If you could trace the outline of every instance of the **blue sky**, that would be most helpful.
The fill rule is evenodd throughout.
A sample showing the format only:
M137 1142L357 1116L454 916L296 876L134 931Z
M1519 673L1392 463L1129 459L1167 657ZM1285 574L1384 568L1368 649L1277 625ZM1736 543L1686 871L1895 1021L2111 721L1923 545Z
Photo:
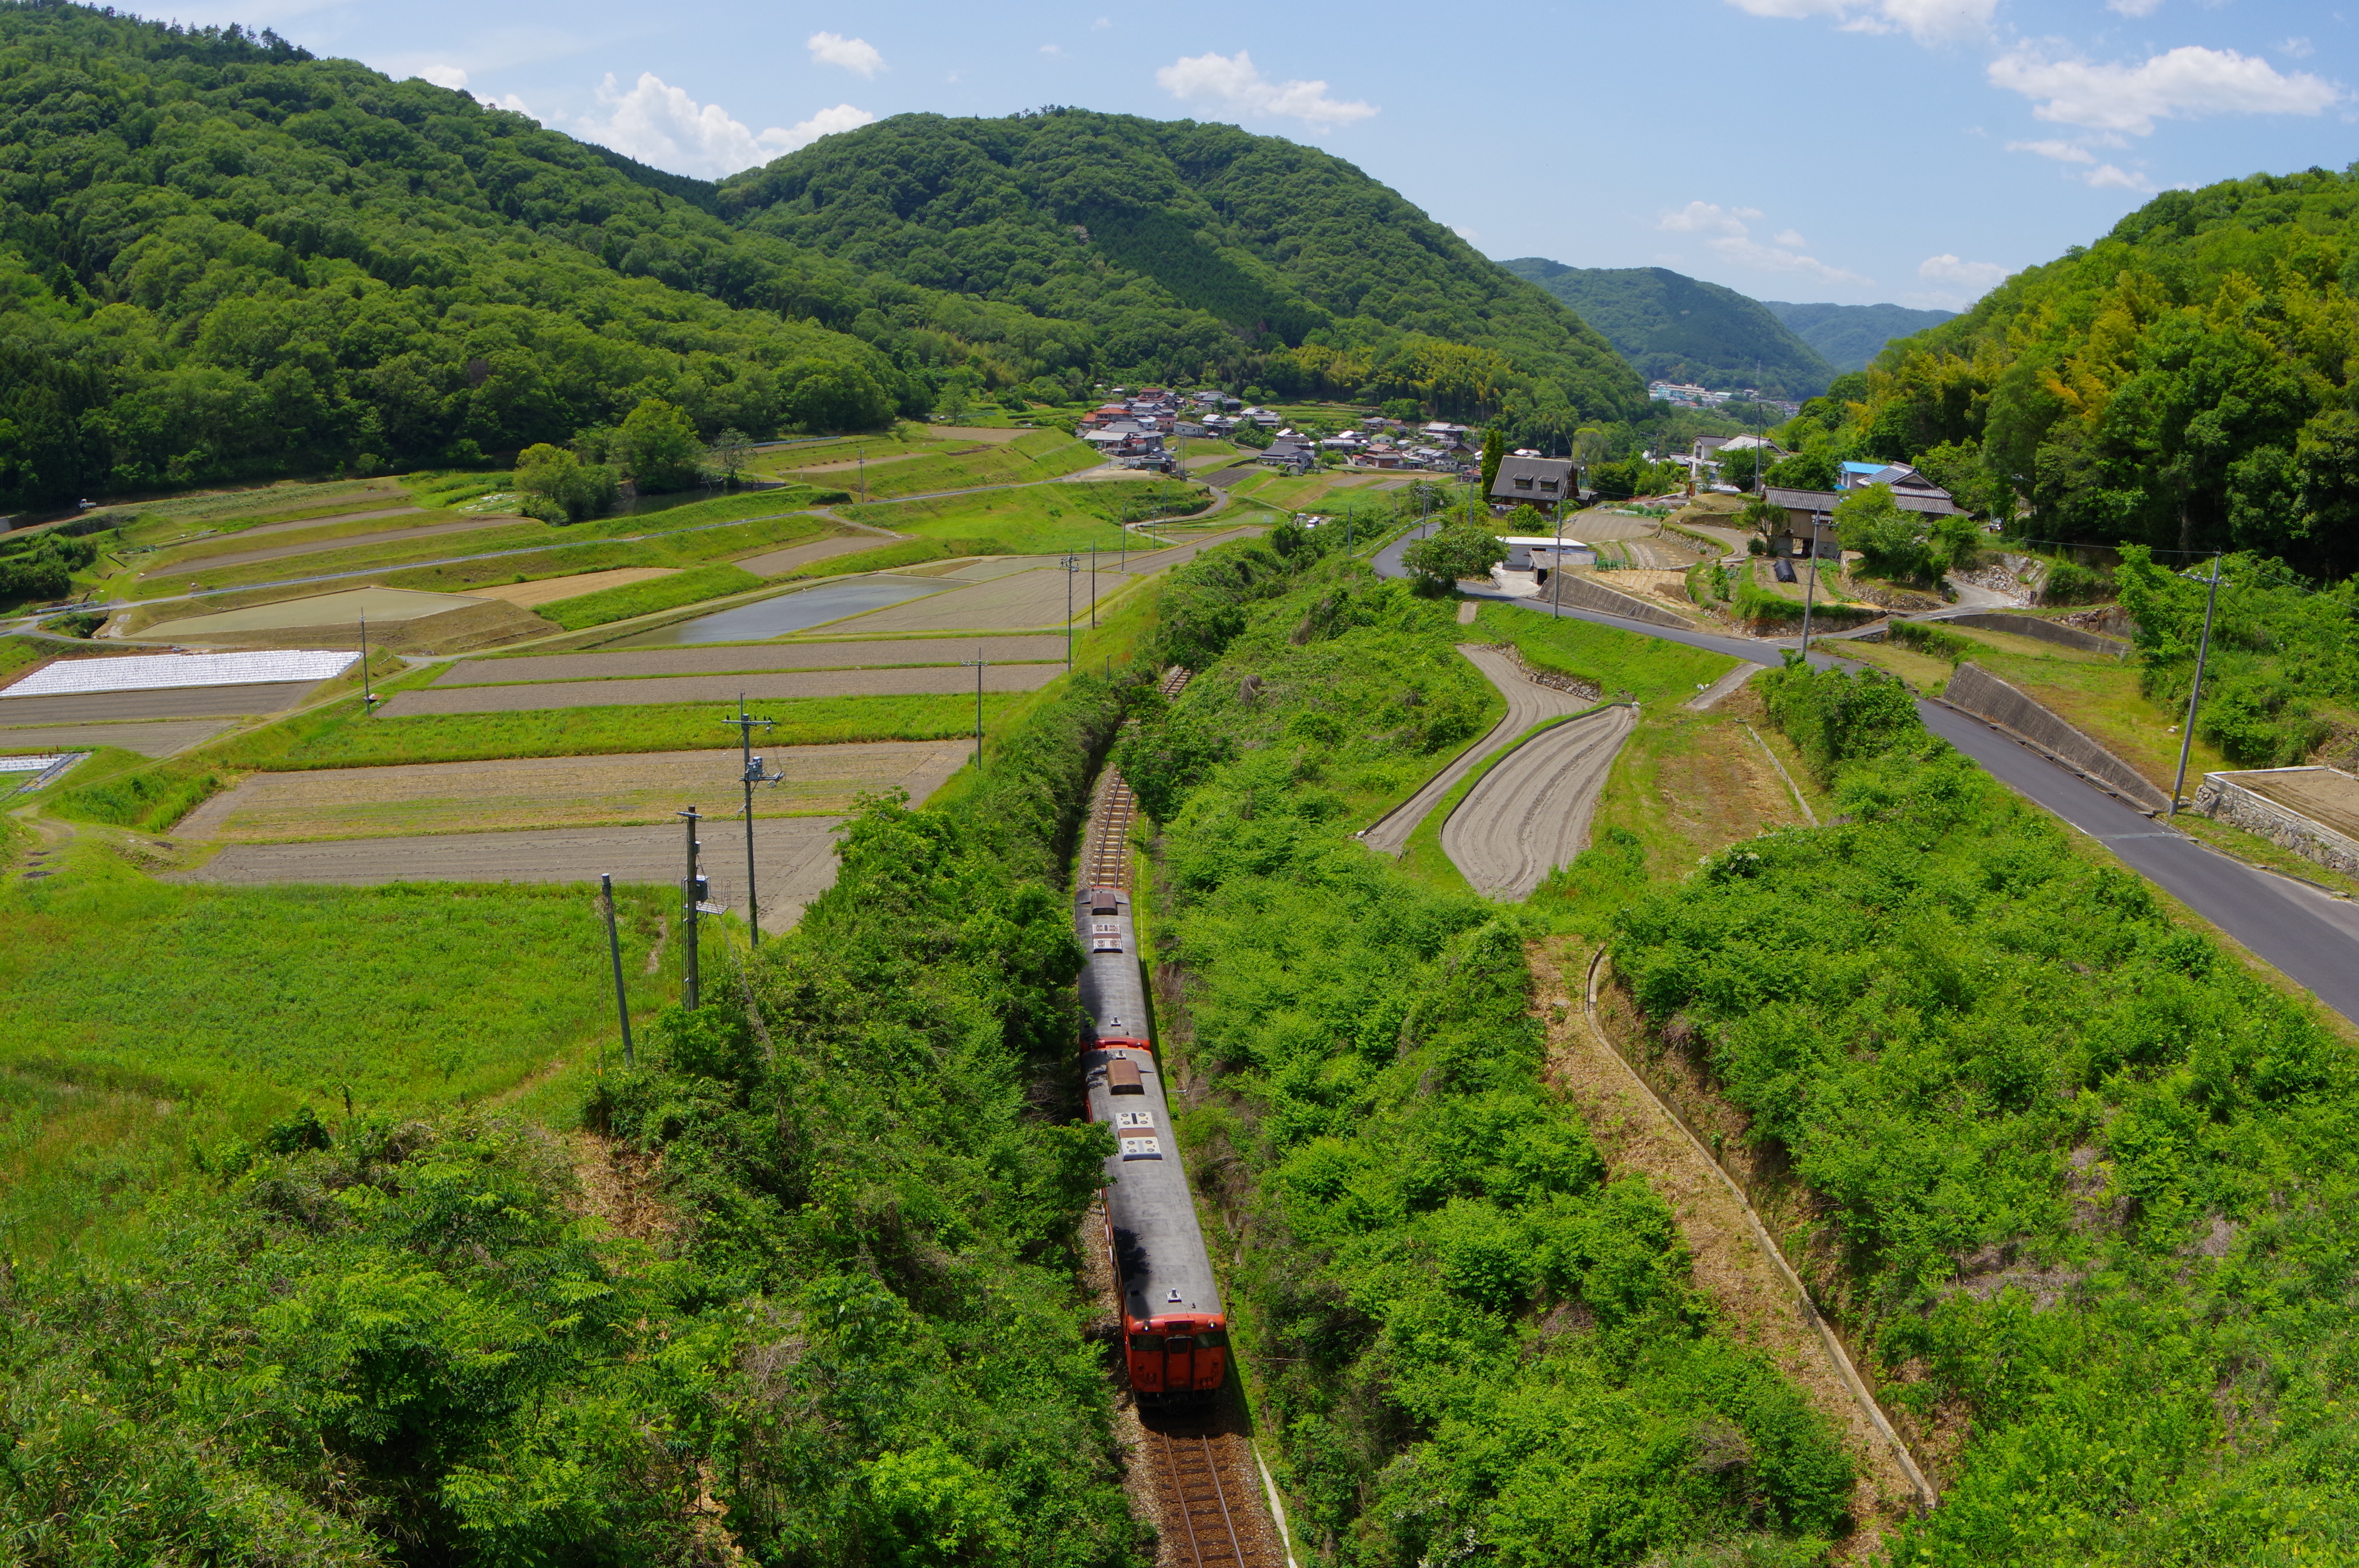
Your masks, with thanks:
M1501 259L1535 254L1585 266L1666 265L1764 298L1962 307L2005 274L2097 237L2156 189L2263 171L2344 167L2359 156L2353 12L2270 0L2094 0L2032 6L1991 0L1656 0L1651 4L1123 7L1106 4L649 4L598 0L175 0L179 20L268 25L310 49L463 89L669 169L711 177L764 161L822 134L906 111L991 115L1047 103L1225 122L1310 143L1353 162Z

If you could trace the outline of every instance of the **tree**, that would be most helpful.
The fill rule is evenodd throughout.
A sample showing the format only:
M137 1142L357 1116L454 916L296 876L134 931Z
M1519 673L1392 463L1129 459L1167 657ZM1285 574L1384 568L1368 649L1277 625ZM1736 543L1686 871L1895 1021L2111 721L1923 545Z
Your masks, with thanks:
M1486 503L1495 482L1497 473L1506 449L1504 431L1495 425L1485 430L1481 460L1481 496Z
M519 455L513 473L516 488L528 498L524 510L551 523L568 523L603 514L614 501L618 488L613 470L602 463L583 463L570 450L542 442L527 449Z
M623 423L614 440L616 454L642 492L661 492L685 489L700 481L703 447L693 425L682 411L661 398L649 397L642 400Z
M1732 450L1723 449L1719 459L1720 473L1723 481L1735 485L1741 491L1753 491L1764 466L1762 460L1765 454L1762 449L1747 447Z
M1767 541L1788 524L1789 516L1788 510L1763 498L1756 498L1746 505L1739 514L1739 520L1759 536L1764 550ZM1764 553L1760 548L1754 553Z
M1838 473L1838 465L1831 449L1822 442L1814 442L1803 451L1788 456L1770 466L1765 477L1767 483L1785 488L1827 491L1832 489Z
M1403 552L1402 562L1416 575L1420 590L1431 593L1448 592L1460 580L1485 578L1493 566L1507 558L1508 547L1487 528L1472 522L1448 524L1430 537L1411 545Z
M711 469L732 487L749 465L752 458L752 443L745 434L733 427L723 430L707 449L706 457Z
M1405 423L1416 421L1421 415L1421 407L1415 398L1399 397L1384 401L1379 411L1387 418Z
M1971 518L1962 514L1937 515L1901 509L1897 503L1889 486L1875 483L1855 491L1838 503L1833 516L1843 548L1858 551L1870 576L1938 583L1949 571L1972 557L1978 549L1977 531Z

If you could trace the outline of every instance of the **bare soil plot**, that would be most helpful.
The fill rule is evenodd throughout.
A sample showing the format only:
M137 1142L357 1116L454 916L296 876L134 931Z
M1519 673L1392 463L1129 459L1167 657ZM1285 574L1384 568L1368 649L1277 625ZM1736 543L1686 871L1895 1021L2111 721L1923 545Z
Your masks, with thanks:
M277 712L296 706L321 683L300 682L125 691L67 696L0 698L0 726L76 724L121 720L231 717Z
M376 622L397 622L478 606L482 601L474 596L380 588L362 588L290 599L159 622L144 630L142 636L158 641L228 633L267 632L288 628L356 622L363 614Z
M463 597L498 600L522 608L529 608L608 589L678 574L679 568L642 567L616 568L472 589Z
M714 812L741 809L741 752L732 748L707 751L397 765L257 774L198 808L176 830L182 838L247 843L665 822L690 802ZM920 801L966 762L972 746L960 741L769 748L765 754L785 781L756 791L757 818L849 812L858 794L900 787Z
M908 668L773 673L429 688L400 693L384 706L382 714L396 718L429 714L470 714L701 702L734 703L742 692L749 701L806 697L916 695L972 692L975 676L954 665ZM1036 690L1064 672L1057 664L1011 664L984 669L984 690L1004 692Z
M223 719L0 728L0 752L62 752L114 747L151 757L165 756L201 742L231 728L230 723ZM0 720L5 720L6 709L0 708Z
M1060 570L1029 570L832 623L834 629L849 633L885 633L963 630L1009 630L1063 625L1067 618L1067 574ZM1128 579L1100 568L1099 598L1103 602L1126 585ZM1082 572L1073 585L1071 605L1074 615L1084 613L1088 604L1088 573Z
M337 549L512 526L515 518L475 519L401 529L335 535L320 539L220 554L184 555L143 570L138 576L177 575L198 569L217 570ZM306 527L319 525L315 520L299 524ZM232 538L245 537L245 532Z
M2332 770L2323 769L2279 773L2254 771L2234 773L2234 782L2245 788L2346 836L2359 837L2359 792L2344 775Z
M876 547L889 541L876 535L860 534L827 538L737 559L733 564L761 578L777 577L814 561Z
M1205 550L1234 539L1256 535L1265 530L1258 527L1237 527L1168 548L1145 554L1133 554L1129 558L1128 570L1135 574L1157 571L1186 563Z
M234 537L240 539L282 534L302 529L362 521L375 521L423 513L428 509L415 504L342 513L325 516L267 524L236 530Z
M995 664L1063 660L1066 642L1061 635L1006 636L723 645L712 647L587 653L467 660L455 664L432 684L439 687L506 683L623 679L667 676L711 676L751 672L944 665L980 655Z
M296 882L371 885L408 881L594 881L602 872L625 882L676 883L683 874L683 834L676 825L441 835L288 844L229 846L194 871L172 874L168 880L244 885ZM836 878L834 817L801 817L759 823L756 829L756 860L766 932L786 929ZM703 869L711 878L712 900L742 914L745 902L744 823L723 818L703 828Z
M1632 708L1618 706L1540 733L1504 759L1478 782L1442 825L1441 848L1476 891L1489 897L1517 900L1527 897L1550 871L1571 860L1588 843L1591 816L1614 760L1636 721Z

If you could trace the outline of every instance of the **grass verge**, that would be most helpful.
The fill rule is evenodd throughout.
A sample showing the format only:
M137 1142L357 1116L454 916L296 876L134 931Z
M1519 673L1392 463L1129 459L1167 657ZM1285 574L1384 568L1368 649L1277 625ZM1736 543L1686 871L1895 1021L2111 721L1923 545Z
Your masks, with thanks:
M670 609L760 587L764 579L735 566L723 565L689 570L671 577L630 583L538 606L537 612L569 632Z

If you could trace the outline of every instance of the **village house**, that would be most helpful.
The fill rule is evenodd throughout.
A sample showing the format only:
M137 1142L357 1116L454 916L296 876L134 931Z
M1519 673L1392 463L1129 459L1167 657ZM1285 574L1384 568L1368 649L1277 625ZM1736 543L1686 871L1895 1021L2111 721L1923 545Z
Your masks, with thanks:
M1764 486L1764 500L1785 510L1788 517L1768 537L1768 554L1801 557L1815 551L1819 559L1836 559L1841 556L1832 513L1846 493L1875 482L1888 485L1900 510L1938 516L1963 514L1950 493L1908 465L1845 463L1835 492Z
M1557 506L1568 500L1577 501L1574 464L1571 459L1554 459L1519 453L1503 458L1488 498L1495 510L1511 509L1518 505L1529 505L1545 514L1552 514Z

